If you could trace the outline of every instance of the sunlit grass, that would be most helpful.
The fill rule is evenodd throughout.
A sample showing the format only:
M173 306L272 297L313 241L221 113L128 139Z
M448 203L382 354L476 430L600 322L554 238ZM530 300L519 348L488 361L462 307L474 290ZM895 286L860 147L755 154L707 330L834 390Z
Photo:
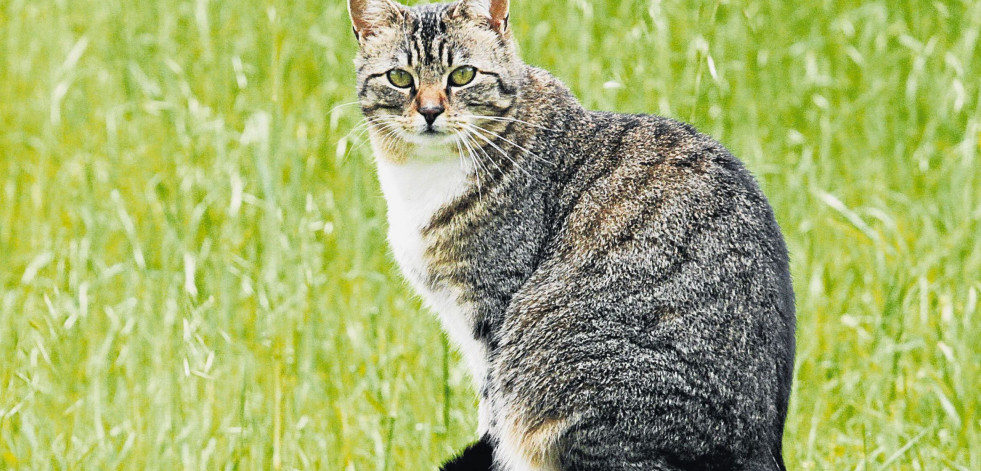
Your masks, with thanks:
M448 358L438 323L421 309L385 252L383 207L367 147L353 129L360 120L353 92L353 42L343 1L238 1L6 0L0 4L0 469L426 469L473 438L476 416L467 377L455 354ZM537 2L514 0L512 23L526 59L559 75L589 107L629 112L653 112L693 122L731 148L761 180L788 238L798 298L799 342L795 389L785 439L787 461L793 469L981 469L978 375L981 274L981 80L981 5L973 0L927 1L746 2L612 1Z

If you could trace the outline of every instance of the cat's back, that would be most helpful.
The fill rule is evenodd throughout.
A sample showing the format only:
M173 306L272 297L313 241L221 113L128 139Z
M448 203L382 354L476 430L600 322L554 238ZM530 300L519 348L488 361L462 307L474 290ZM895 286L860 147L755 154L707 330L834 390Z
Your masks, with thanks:
M565 180L558 198L560 211L550 251L558 261L591 264L610 264L610 257L627 256L632 258L618 261L627 266L647 265L651 273L683 269L685 265L695 265L701 273L715 271L713 262L733 261L744 264L744 271L734 265L717 268L731 273L743 272L759 282L782 284L776 280L758 279L786 267L788 262L786 248L771 208L755 180L743 164L721 144L688 124L655 115L636 115L600 112L588 112L589 126L583 126L579 153L565 162Z

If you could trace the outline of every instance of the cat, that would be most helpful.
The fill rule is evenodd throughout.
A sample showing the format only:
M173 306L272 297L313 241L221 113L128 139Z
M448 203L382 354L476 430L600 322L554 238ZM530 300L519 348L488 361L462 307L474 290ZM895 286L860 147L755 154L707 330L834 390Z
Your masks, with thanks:
M405 277L439 318L467 363L479 395L478 442L442 469L544 470L783 470L782 437L790 392L795 349L795 308L786 247L770 206L749 171L720 144L686 124L656 116L586 111L558 79L521 61L510 30L508 0L470 0L408 7L389 0L349 0L348 7L359 47L355 60L358 93L387 207L389 246Z

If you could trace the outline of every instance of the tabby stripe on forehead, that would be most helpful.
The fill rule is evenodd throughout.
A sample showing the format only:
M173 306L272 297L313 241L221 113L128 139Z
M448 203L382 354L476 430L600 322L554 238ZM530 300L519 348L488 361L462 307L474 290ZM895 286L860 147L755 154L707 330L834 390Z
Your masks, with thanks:
M414 19L412 23L412 28L409 34L408 42L417 58L417 60L420 64L425 61L423 51L419 43L419 32L421 27L421 23L418 19Z
M409 40L407 36L402 36L404 51L406 53L408 66L413 66L415 63L413 53L413 49Z
M431 47L427 47L427 44L423 36L424 35L420 33L417 37L418 46L425 54L426 61L431 64L434 60Z
M434 54L434 48L432 42L430 42L427 48L425 44L422 45L425 47L427 58L427 60L431 63L435 62L436 58ZM422 41L422 38L420 38L420 41Z
M419 33L419 39L420 45L426 52L427 61L432 64L436 59L434 54L436 31L435 33L436 28L431 24L427 24Z
M413 20L412 24L412 28L407 37L407 41L417 59L419 63L423 63L423 59L421 51L418 47L418 43L417 41L418 37L417 33L419 29L420 25L417 20Z

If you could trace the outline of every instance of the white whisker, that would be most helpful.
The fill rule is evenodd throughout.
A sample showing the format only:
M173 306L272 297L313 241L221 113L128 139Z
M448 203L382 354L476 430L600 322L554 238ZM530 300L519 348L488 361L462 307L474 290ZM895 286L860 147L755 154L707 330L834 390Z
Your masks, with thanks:
M496 137L501 139L510 144L524 151L528 155L535 158L540 162L553 166L555 166L555 163L551 162L532 152L528 149L510 140L499 134L489 130L476 125L470 124L470 126L476 127L478 130L486 132Z
M497 168L499 174L502 178L505 173L503 169L497 164L496 160L492 158L477 141L474 140L473 144L484 156L487 160ZM477 133L471 132L468 131L467 136L476 136L487 141L485 137ZM507 158L507 154L503 155Z
M326 114L329 115L333 113L335 111L341 108L353 105L359 104L361 102L359 101L353 101L351 102L350 102L339 104L330 109Z
M499 153L512 163L513 166L527 175L532 176L526 169L521 168L519 164L505 151L498 145L488 138L479 133L480 128L474 125L467 124L468 127L473 128L478 131L473 134L479 137L489 144L492 148L496 149Z
M453 131L461 138L460 143L468 149L468 155L475 168L475 174L478 191L478 200L482 199L481 177L480 172L482 169L486 172L480 164L478 159L474 155L472 148L467 141L466 137L461 131Z
M468 127L474 128L479 131L483 131L504 141L523 151L523 153L534 160L554 167L557 164L546 160L522 146L494 132L472 124L467 124ZM488 140L494 147L497 147L500 152L503 153L517 166L519 165L498 146L494 143ZM487 140L482 134L481 137Z
M367 142L364 138L364 136L370 129L373 120L378 118L371 118L365 117L365 119L359 123L341 138L340 140L349 140L354 134L354 140L358 141L357 144L349 148L341 159L342 161L346 160L351 153L365 145Z
M490 116L474 115L461 115L464 117L479 120L497 121L514 122L550 131L561 132L561 130L547 127L536 124L523 120L515 118L502 116Z

